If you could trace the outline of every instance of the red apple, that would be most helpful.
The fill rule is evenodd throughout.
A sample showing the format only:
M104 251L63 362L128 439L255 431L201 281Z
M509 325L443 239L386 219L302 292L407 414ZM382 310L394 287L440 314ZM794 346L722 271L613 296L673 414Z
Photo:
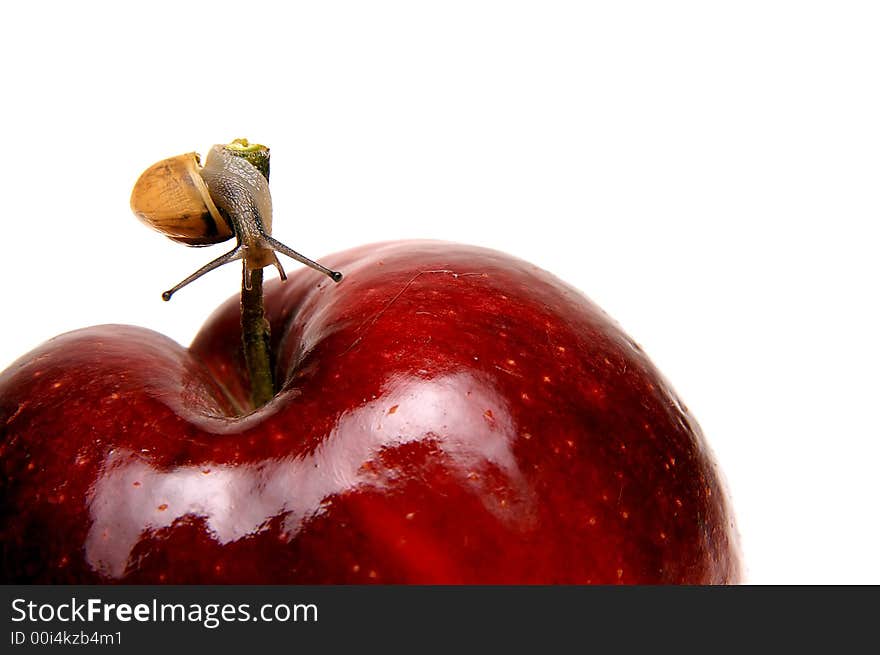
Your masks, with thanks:
M534 266L495 251L435 242L403 242L364 247L322 260L347 276L338 286L306 268L267 289L266 303L280 392L267 406L247 414L248 386L240 349L238 298L231 299L209 320L188 350L150 330L120 325L93 327L59 336L22 358L0 375L2 577L6 582L263 583L733 583L741 572L732 515L715 464L697 425L637 344L580 292Z

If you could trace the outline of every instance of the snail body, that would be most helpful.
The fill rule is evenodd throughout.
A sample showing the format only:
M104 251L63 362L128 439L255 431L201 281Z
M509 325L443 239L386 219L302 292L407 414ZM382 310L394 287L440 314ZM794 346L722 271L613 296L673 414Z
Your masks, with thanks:
M137 181L131 195L131 210L141 221L173 240L191 246L205 246L236 238L236 246L230 251L207 264L161 296L167 301L178 290L212 270L232 261L243 259L245 271L245 287L250 288L251 273L269 265L276 267L282 280L287 278L275 252L280 252L328 276L338 283L343 276L303 256L272 237L272 205L268 182L261 172L245 158L235 155L225 145L215 145L210 150L202 168L197 154L189 153L165 159L148 168Z

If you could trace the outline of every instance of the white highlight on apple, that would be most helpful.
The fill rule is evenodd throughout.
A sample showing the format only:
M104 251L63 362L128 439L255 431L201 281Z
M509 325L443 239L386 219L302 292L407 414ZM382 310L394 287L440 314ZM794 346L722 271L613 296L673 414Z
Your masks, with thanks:
M206 465L180 467L165 471L154 468L133 451L117 449L106 458L104 471L90 499L91 526L85 543L85 556L90 565L104 576L120 579L125 573L132 551L143 533L165 528L186 515L202 517L216 540L223 545L263 530L271 518L285 514L284 529L293 538L310 518L320 515L326 499L362 486L380 483L363 465L375 459L381 450L432 437L437 447L466 469L490 465L500 468L525 503L530 495L510 447L516 434L508 409L475 377L462 373L407 384L405 391L388 393L341 417L331 433L312 454L240 466L214 465L206 475ZM485 420L486 409L491 411L492 421ZM388 409L396 404L399 409L389 414ZM442 435L436 432L438 426L445 426Z

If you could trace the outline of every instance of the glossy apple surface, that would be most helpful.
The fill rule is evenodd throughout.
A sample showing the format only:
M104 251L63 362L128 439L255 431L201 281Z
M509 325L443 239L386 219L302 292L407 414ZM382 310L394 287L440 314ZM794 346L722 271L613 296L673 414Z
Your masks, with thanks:
M239 347L238 298L232 298L211 317L188 350L155 332L130 326L99 326L59 336L24 357L0 375L2 577L5 582L246 583L730 583L738 581L740 566L732 515L712 456L697 425L640 348L580 292L526 262L489 250L437 242L402 242L369 246L321 260L346 275L338 286L307 269L267 286L266 304L281 391L270 404L246 416L248 389Z

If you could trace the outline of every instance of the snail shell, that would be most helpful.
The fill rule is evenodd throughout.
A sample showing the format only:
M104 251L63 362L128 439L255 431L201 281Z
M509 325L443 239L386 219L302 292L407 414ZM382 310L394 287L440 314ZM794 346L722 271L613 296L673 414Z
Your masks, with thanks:
M200 161L197 153L188 153L159 161L144 171L134 186L130 202L132 211L142 222L173 240L192 246L205 246L225 241L233 237L233 232L213 201L207 185L201 173Z

